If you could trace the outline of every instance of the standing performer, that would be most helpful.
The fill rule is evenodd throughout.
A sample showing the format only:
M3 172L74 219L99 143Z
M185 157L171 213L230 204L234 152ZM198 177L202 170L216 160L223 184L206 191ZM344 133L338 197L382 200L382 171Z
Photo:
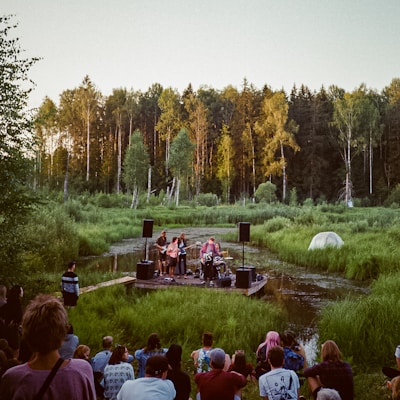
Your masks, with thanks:
M167 273L167 268L166 264L167 256L166 252L167 248L167 243L166 232L164 229L161 233L161 235L157 238L156 242L156 246L159 252L159 270L160 276Z
M200 257L202 266L204 266L204 281L210 280L210 285L213 278L217 276L217 272L215 267L213 264L213 258L216 256L221 256L221 253L216 250L214 237L210 237L207 242L202 245L200 252Z
M174 276L174 271L177 264L178 254L179 249L178 248L178 239L177 237L173 237L172 242L169 244L166 252L168 256L168 263L169 275L172 279Z
M178 255L178 276L184 275L184 278L187 279L187 272L186 274L187 269L186 256L187 256L186 249L187 245L184 233L181 233L178 239L179 254Z
M79 282L78 277L75 273L76 261L70 261L68 265L68 270L62 275L61 288L64 301L64 306L68 307L72 307L76 306L79 295Z

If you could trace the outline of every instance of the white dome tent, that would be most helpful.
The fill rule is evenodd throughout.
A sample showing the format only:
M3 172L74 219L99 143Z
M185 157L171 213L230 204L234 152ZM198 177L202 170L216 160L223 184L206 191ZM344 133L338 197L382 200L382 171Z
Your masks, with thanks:
M335 247L340 248L344 243L344 242L339 235L334 232L329 231L327 232L321 232L315 235L312 240L308 248L308 250L318 249L322 249L328 247Z

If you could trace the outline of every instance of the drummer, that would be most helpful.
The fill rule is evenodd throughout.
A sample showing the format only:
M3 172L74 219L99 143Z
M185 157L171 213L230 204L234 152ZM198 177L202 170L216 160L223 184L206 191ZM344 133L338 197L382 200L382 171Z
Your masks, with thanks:
M200 258L204 273L204 277L205 281L209 280L211 281L217 275L216 267L213 262L213 258L217 256L221 256L222 254L216 250L215 241L214 237L210 237L207 242L203 243L200 252Z

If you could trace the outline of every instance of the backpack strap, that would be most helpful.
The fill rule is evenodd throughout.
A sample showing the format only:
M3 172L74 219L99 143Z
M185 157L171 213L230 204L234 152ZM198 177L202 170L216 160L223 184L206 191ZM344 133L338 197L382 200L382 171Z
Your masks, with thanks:
M58 370L62 364L64 360L65 359L59 358L56 363L53 367L43 384L36 396L35 395L34 400L41 400L44 394L50 385L50 384Z

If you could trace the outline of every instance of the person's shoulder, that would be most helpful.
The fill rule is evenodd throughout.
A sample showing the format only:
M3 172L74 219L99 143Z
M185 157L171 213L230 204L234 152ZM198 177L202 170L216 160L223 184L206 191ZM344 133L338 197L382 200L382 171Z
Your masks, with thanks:
M92 368L90 364L87 360L81 359L76 359L72 358L66 367L66 369L70 369L80 371L87 373L92 373Z

